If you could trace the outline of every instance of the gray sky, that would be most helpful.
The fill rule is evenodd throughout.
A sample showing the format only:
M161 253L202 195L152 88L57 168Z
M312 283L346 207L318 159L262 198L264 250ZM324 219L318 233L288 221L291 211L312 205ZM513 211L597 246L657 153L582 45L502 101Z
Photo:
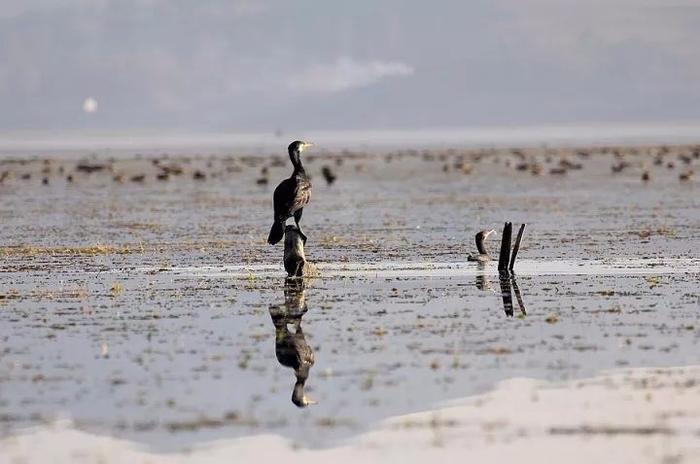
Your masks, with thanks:
M389 0L318 1L168 0L2 0L0 7L0 129L159 129L255 131L313 129L375 129L616 121L700 120L700 0L502 0L425 2ZM97 112L84 113L83 102L90 96L98 101Z

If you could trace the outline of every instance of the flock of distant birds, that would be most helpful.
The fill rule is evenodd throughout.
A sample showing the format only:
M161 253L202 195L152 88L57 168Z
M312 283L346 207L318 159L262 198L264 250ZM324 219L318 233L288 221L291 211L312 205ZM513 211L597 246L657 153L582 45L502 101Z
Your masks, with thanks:
M653 175L652 167L664 168L671 170L684 165L677 178L682 182L693 181L695 174L692 163L700 159L700 146L685 147L674 159L671 147L666 146L642 148L606 147L595 148L595 153L612 154L616 160L611 167L611 173L618 174L631 169L641 169L641 180L645 182L652 180ZM52 180L52 176L56 173L64 177L67 184L79 181L77 174L90 174L98 172L111 173L114 183L145 183L150 177L160 181L165 181L188 174L192 179L202 181L216 177L221 173L215 172L206 173L206 169L201 168L190 171L177 162L168 162L166 153L162 159L154 159L150 160L157 171L154 175L143 172L130 175L113 171L112 162L81 161L76 164L73 172L65 165L55 166L51 159L42 159L43 167L40 172L41 184L48 185ZM583 169L583 163L574 159L578 158L582 160L592 156L592 149L582 149L572 150L573 157L544 147L535 154L521 149L512 149L508 151L514 159L505 159L505 165L521 172L528 172L535 176L547 174L554 176L564 175L571 171ZM466 152L448 148L439 152L423 151L422 158L428 161L444 161L442 169L446 173L452 171L464 174L472 174L476 163L491 155L499 153L497 149L484 149ZM0 169L0 185L15 178L25 181L35 178L31 172L22 172L21 166L34 161L30 159L0 160L0 166L17 165L20 169ZM280 157L274 157L272 163L261 167L255 183L264 187L270 183L270 166L278 167L285 164ZM321 174L328 185L332 185L339 177L331 165L324 165L321 169ZM422 154L417 150L404 150L383 155L386 161L404 156ZM641 161L629 159L628 155L642 155L650 158ZM344 151L341 155L363 155L363 153ZM334 158L337 165L343 164L343 156ZM365 166L357 164L356 170L361 172ZM456 157L454 163L448 162L448 157ZM471 163L465 159L465 152L467 157L471 157ZM207 167L212 167L210 161ZM544 156L540 155L544 150Z
M615 157L616 161L611 167L612 174L617 174L639 165L626 159L627 154L633 155L640 154L638 148L631 148L627 153L619 148L610 148L602 147L599 152L606 154L610 153ZM534 175L543 175L545 171L545 166L534 158L528 156L523 150L513 149L512 154L521 160L515 166L516 170L529 172ZM690 149L688 153L678 153L678 161L687 166L686 170L680 172L678 177L681 182L686 182L694 179L694 171L691 166L694 160L700 159L700 145ZM558 165L549 168L549 175L565 175L569 171L583 169L583 164L572 160L566 157L560 157ZM653 166L664 167L668 169L675 169L676 163L670 158L671 150L666 146L662 146L657 149L652 162ZM651 171L646 162L642 162L641 180L647 182L651 180ZM575 151L575 155L582 159L590 158L591 154L588 150L581 149ZM551 155L546 155L545 160L548 164L554 159Z
M152 159L152 164L159 170L153 177L158 181L167 181L172 178L184 175L187 171L177 163L166 163L159 159ZM75 173L90 174L97 172L111 172L111 165L107 163L81 161L75 167ZM124 183L128 182L143 183L148 180L148 175L144 173L136 174L129 176L123 173L113 173L112 180L116 183ZM24 181L30 181L34 176L29 172L24 172L17 175L11 170L7 169L0 172L0 185L14 177ZM51 160L43 160L45 166L41 171L41 183L48 186L50 182L50 176L53 172L51 165ZM330 166L324 165L321 170L322 175L328 185L332 185L338 177ZM269 171L268 166L263 166L256 180L257 185L266 186L269 182ZM62 165L57 168L58 175L65 176L66 183L71 184L77 180L73 173L67 173L66 168ZM190 175L193 180L203 181L209 177L203 169L195 169ZM19 160L16 164L26 164L29 160Z
M682 182L692 181L695 176L693 162L700 159L700 146L693 146L685 148L673 158L672 148L665 146L645 148L600 147L595 149L596 153L611 154L616 158L610 169L613 174L618 174L631 169L641 169L641 181L650 182L653 177L653 167L672 170L680 166L685 167L678 173L678 179ZM64 177L65 182L70 184L79 181L77 174L90 174L98 172L107 172L112 174L112 180L116 183L145 183L151 178L160 181L167 181L177 177L188 175L194 180L203 181L218 176L217 172L207 173L205 169L186 170L181 164L167 161L168 155L164 155L164 159L152 159L151 163L158 169L154 175L143 172L130 175L113 171L112 162L81 161L76 164L73 171L63 165L53 166L52 160L46 158L42 161L44 165L40 172L40 177L42 185L49 185L55 172ZM593 154L591 149L579 149L572 151L571 156L544 148L544 156L540 156L541 150L537 150L537 155L522 149L512 149L508 151L514 159L505 159L505 165L521 172L526 172L536 176L548 174L553 176L564 175L569 172L583 169L583 163L575 159L587 159ZM423 159L430 161L443 161L443 172L472 173L476 163L491 155L498 153L497 149L484 149L467 153L473 162L467 161L463 151L448 149L437 153L426 150L422 152ZM1 169L0 174L0 185L15 178L25 181L35 178L31 172L16 172L11 169ZM332 166L327 164L321 167L321 174L327 185L331 185L339 178ZM254 183L265 187L270 181L269 165L263 165ZM419 150L405 150L384 155L387 161L406 155L420 154ZM19 166L29 163L32 159L20 159L10 161ZM637 155L650 156L649 160L630 159L628 155ZM280 166L285 163L277 156L270 166ZM343 157L336 157L335 162L339 166L343 161ZM356 170L363 171L364 165L357 165ZM454 163L448 162L448 157L455 157ZM359 153L345 152L342 154L355 155ZM9 161L4 161L0 165L7 165Z

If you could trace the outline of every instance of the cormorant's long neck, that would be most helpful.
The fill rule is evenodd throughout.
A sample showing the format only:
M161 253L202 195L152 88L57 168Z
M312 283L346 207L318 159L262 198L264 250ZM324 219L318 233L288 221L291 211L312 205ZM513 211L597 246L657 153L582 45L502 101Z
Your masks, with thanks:
M477 236L476 239L476 244L479 254L484 255L488 255L488 253L485 247L483 237L481 236Z
M290 159L294 167L294 174L303 173L305 173L305 171L301 161L299 151L290 151L289 153Z

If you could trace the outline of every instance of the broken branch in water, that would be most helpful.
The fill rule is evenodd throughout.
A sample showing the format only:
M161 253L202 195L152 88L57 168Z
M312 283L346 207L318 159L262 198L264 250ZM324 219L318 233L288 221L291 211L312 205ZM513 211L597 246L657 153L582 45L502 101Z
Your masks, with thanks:
M513 245L512 255L510 259L509 269L512 273L513 270L517 254L519 250L520 245L526 224L524 222L520 227L514 246Z
M510 258L510 251L512 231L512 223L506 222L504 226L502 237L501 247L500 251L498 267L499 272L503 272L507 271Z

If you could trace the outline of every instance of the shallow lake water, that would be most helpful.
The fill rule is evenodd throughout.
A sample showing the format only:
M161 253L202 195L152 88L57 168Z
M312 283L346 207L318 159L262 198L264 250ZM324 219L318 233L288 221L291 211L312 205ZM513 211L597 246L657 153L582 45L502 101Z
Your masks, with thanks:
M700 202L696 181L679 181L688 148L673 148L658 167L646 148L635 153L594 152L583 156L575 151L485 152L318 153L308 164L316 190L302 222L309 237L306 257L318 264L321 276L301 283L285 283L280 247L266 245L272 188L290 170L283 157L194 156L173 158L153 155L85 158L106 168L89 174L75 169L77 161L52 156L5 159L0 170L10 172L0 185L0 352L0 434L8 436L28 427L67 417L80 429L130 439L162 451L179 451L215 439L267 433L280 434L302 447L330 447L388 417L429 409L447 401L487 391L504 378L527 377L559 381L593 376L602 370L620 367L678 366L699 364ZM528 224L513 278L500 279L493 262L482 268L464 260L474 249L473 236L479 229L502 228L504 220ZM315 360L305 383L305 393L319 404L300 409L291 402L295 373L277 360L276 344L299 329ZM183 174L157 180L163 164L183 166ZM339 180L326 186L320 167L331 166ZM543 176L517 166L525 162L545 165ZM551 173L565 159L582 167ZM650 183L639 180L643 169L653 170ZM622 160L630 164L618 174L610 169Z

